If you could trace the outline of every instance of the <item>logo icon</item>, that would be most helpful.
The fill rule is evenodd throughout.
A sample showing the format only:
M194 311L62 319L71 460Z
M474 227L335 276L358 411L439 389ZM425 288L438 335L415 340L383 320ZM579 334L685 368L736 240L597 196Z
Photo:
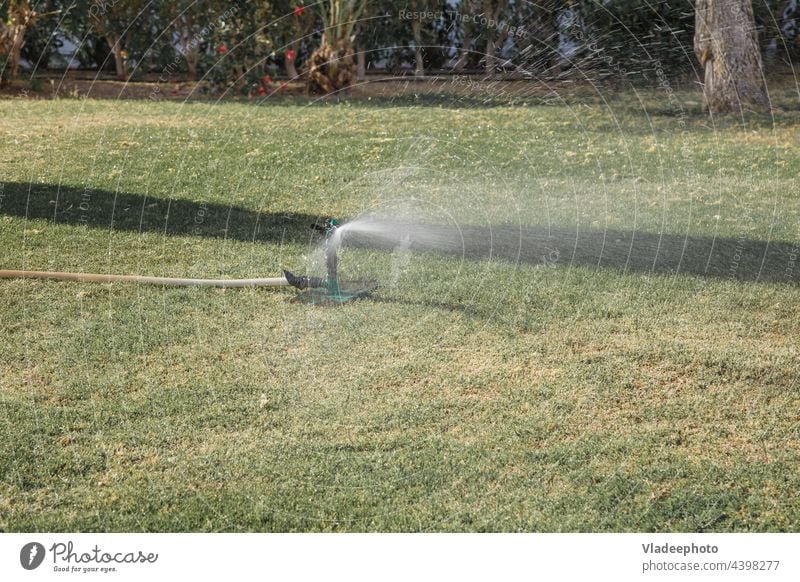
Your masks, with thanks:
M45 549L43 545L37 542L30 542L23 546L20 553L20 562L23 568L27 570L33 570L40 566L45 557Z

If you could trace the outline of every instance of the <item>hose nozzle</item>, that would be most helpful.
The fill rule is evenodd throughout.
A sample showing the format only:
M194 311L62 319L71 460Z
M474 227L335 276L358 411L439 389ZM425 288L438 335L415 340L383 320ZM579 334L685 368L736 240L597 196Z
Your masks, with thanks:
M325 235L325 251L326 277L320 277L298 276L288 271L284 270L284 275L288 283L292 286L298 289L319 288L325 288L332 293L338 293L338 245L334 240L334 234L340 223L335 218L327 218L322 225L316 224L309 225L311 229Z
M331 236L338 227L340 226L338 220L331 218L327 218L322 225L315 224L310 225L310 228L327 236Z

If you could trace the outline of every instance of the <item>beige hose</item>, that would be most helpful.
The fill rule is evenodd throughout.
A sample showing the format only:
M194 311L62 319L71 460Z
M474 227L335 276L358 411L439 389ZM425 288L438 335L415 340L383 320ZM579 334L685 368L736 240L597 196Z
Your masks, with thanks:
M229 288L236 287L268 287L287 286L288 282L284 277L245 279L195 279L158 277L131 275L119 275L80 273L12 270L0 270L0 278L24 278L103 283L124 282L131 282L158 285L179 286L200 286Z

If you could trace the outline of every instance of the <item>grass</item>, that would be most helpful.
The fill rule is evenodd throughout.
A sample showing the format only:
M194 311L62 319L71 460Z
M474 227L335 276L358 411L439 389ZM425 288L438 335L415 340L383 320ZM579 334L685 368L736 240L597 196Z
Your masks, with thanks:
M638 96L575 94L566 102L538 97L486 104L441 96L315 104L290 99L266 105L74 100L0 101L0 157L4 170L0 203L0 267L185 276L266 276L312 265L308 223L323 215L343 218L409 203L438 224L455 223L483 243L494 236L490 261L481 247L461 255L351 248L344 253L342 273L376 277L383 285L373 298L332 310L291 303L291 291L187 289L9 280L0 282L0 529L106 531L378 530L427 531L796 531L800 525L800 436L799 407L800 265L796 265L800 210L796 96L774 93L783 108L774 115L709 121L700 113L697 95L679 90L673 103L656 90Z

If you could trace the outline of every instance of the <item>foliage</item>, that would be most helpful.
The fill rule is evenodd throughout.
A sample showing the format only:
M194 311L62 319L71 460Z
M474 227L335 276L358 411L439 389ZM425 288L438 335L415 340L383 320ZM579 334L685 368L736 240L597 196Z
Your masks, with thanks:
M656 67L669 72L687 71L696 64L692 50L694 24L692 0L651 3L645 0L405 0L401 3L384 0L329 0L305 5L306 0L177 0L173 2L151 2L144 0L42 0L35 3L36 18L28 21L17 49L28 63L46 65L63 35L77 43L80 66L111 68L123 80L132 74L149 72L186 74L191 78L204 79L213 87L245 94L266 89L264 81L282 73L294 78L313 70L340 77L334 86L352 77L353 50L364 54L367 68L383 67L396 71L416 67L418 71L453 66L457 69L482 69L489 75L499 69L535 73L574 66L600 77L651 78ZM766 0L753 5L766 65L789 63L800 57L800 11L797 0ZM13 32L11 17L15 11L33 10L28 0L13 0L0 5L0 54L10 54ZM402 13L425 13L419 18L400 17ZM11 62L3 66L3 76L9 78ZM311 55L324 45L314 64L310 62Z
M10 0L0 6L0 60L2 60L2 67L0 71L0 87L17 76L22 47L24 44L26 32L34 25L39 15L28 0Z
M536 73L549 70L557 64L559 49L558 16L564 9L564 0L540 0L536 2L529 2L525 0L511 0L512 9L507 12L505 25L508 30L514 30L507 44L505 53L512 68L527 73Z
M38 14L35 24L26 32L25 43L21 50L21 55L33 68L46 70L51 57L61 46L61 42L56 33L58 31L59 23L64 15L63 2L56 0L37 1L36 8Z
M273 5L273 16L268 24L260 32L264 42L273 49L275 62L281 62L287 75L291 79L298 77L298 70L302 68L304 63L319 44L321 23L318 10L306 8L301 0L274 0Z
M217 89L238 94L245 94L260 83L260 79L264 76L273 53L272 47L260 33L269 22L272 16L272 7L270 1L257 1L239 2L226 9L224 3L219 7L219 11L210 16L206 36L208 49L201 55L200 64L204 79Z
M796 63L800 56L800 3L796 0L763 0L758 2L753 2L753 7L756 24L759 34L760 43L768 64L779 62L786 64Z
M605 2L594 0L582 0L574 6L572 21L562 16L568 24L563 31L567 38L573 41L580 49L573 62L585 70L592 68L597 69L600 74L628 78L645 75L657 65L664 70L680 70L691 66L693 59L692 53L694 26L694 12L691 0L679 0L655 3L644 0L612 0Z

